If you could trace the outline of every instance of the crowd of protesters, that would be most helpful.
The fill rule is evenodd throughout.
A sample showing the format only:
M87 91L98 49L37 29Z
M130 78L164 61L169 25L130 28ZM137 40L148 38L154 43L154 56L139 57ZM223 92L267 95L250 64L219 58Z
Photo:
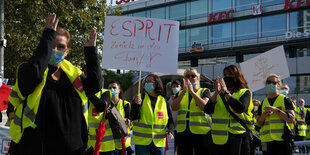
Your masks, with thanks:
M255 154L256 147L260 148L265 155L278 154L291 155L294 151L293 139L287 138L291 135L295 136L295 141L310 139L310 109L306 108L304 99L299 99L297 104L296 99L288 97L289 91L288 85L282 83L279 75L271 74L264 80L267 94L266 98L261 101L255 99L240 68L234 65L227 66L223 70L223 77L215 77L214 92L200 86L200 75L194 67L185 70L182 81L174 80L167 84L166 92L160 77L154 74L147 75L142 82L142 92L136 94L133 100L124 98L122 87L118 81L109 81L107 89L102 89L102 81L98 57L96 50L96 32L93 28L90 34L90 38L84 40L86 66L82 71L64 59L69 53L71 46L71 38L69 32L64 29L57 27L58 21L55 14L49 14L46 23L39 45L30 60L20 65L17 70L16 82L9 97L10 104L9 109L10 132L12 140L9 153L13 155L24 154L94 154L94 150L99 150L100 154L108 155L113 154L123 154L125 149L126 154L147 155L164 155L167 142L167 138L175 139L175 154L181 155L206 154L248 155ZM128 134L132 129L132 137L136 148L132 151L130 135L123 139L114 138L109 121L105 121L105 133L102 139L101 146L97 147L97 129L102 120L106 119L107 107L116 107L127 127ZM257 145L253 141L253 134L259 137L261 142Z

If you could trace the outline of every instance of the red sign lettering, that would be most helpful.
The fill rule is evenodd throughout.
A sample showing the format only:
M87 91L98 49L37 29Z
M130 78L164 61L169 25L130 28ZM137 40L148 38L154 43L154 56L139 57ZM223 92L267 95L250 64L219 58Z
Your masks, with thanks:
M116 4L118 5L122 3L122 2L127 3L130 1L130 0L116 0ZM133 2L135 0L131 0Z
M226 21L227 20L229 20L233 19L232 15L230 15L236 11L232 9L233 10L218 12L220 13L213 13L209 14L209 18L208 20L209 24L211 22L217 22L222 21L225 16Z
M303 0L297 0L296 6L295 6L292 4L296 1L294 0L285 0L285 5L283 9L284 10L297 9L301 7L301 5L305 3ZM304 0L306 1L306 5L309 6L310 6L310 0Z

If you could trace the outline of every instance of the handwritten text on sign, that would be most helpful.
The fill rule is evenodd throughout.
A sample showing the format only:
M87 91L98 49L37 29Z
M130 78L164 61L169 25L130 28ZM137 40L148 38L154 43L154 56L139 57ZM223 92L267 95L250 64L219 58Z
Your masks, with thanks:
M172 73L176 73L177 69L178 43L178 39L179 23L175 21L147 18L141 18L108 16L106 17L104 43L103 60L102 64L104 68L124 69L133 70L138 70L154 72Z
M240 64L240 66L247 80L249 88L253 91L259 90L265 86L264 83L266 79L269 74L276 74L280 75L282 80L283 79L289 77L289 72L287 62L284 54L284 50L283 46L279 46L279 47L272 49L253 58Z

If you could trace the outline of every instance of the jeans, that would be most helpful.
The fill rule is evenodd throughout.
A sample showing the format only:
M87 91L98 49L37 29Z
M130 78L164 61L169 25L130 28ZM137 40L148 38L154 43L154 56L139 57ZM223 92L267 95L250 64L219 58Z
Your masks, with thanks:
M135 145L135 154L138 155L164 155L165 153L165 147L156 147L153 142L151 144L147 145Z

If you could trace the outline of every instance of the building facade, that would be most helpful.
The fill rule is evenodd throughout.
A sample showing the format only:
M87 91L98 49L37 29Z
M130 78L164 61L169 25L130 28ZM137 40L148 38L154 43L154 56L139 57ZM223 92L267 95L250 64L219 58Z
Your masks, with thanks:
M290 77L283 80L283 82L288 84L290 88L289 96L294 96L298 99L304 97L306 104L310 105L310 0L137 0L116 0L121 7L122 5L123 16L144 17L175 20L180 21L178 66L182 69L192 67L196 68L199 72L213 79L218 76L222 76L222 71L224 67L232 64L236 65L280 45L284 46L290 73ZM265 88L254 92L254 97L261 100L266 97L266 93Z

